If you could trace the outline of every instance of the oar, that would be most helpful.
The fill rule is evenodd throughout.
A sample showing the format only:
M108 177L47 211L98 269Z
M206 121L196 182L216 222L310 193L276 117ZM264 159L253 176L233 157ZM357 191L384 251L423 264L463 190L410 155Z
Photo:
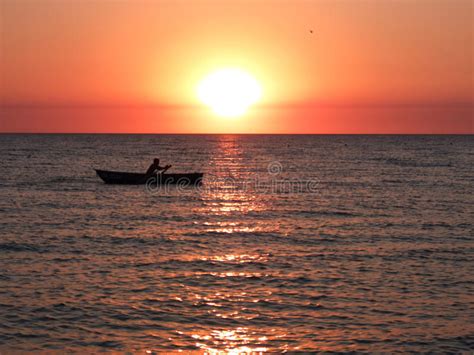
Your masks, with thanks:
M163 175L170 167L171 169L171 165L166 166L168 167L164 167L166 168L161 171L161 175Z

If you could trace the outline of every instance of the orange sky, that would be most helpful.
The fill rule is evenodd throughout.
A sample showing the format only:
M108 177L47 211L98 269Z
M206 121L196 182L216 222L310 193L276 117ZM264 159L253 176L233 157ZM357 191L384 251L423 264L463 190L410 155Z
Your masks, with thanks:
M0 110L0 131L57 132L188 132L371 133L473 133L473 4L471 0L292 0L195 0L102 0L0 0L0 98L3 106ZM263 97L259 107L253 108L246 117L230 121L215 117L198 102L195 86L207 73L222 67L239 67L253 74L262 85Z

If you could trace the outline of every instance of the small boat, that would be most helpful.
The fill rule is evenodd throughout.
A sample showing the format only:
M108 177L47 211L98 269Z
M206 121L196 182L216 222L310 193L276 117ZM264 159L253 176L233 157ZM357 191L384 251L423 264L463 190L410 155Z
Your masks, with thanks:
M202 183L203 173L167 173L154 175L150 176L143 173L136 173L124 172L110 171L95 169L98 176L107 184L126 184L130 185L147 184L178 184L185 186L198 185Z

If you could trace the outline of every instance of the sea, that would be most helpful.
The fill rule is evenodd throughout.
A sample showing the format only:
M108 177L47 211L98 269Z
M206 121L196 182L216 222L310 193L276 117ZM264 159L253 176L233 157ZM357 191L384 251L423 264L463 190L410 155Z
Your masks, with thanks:
M474 349L474 138L469 135L206 135L1 134L0 145L0 354L23 352L94 353L98 352L244 354L295 352L426 352L472 353ZM94 169L143 173L157 156L174 173L203 172L202 185L179 184L174 186L110 185L101 182Z

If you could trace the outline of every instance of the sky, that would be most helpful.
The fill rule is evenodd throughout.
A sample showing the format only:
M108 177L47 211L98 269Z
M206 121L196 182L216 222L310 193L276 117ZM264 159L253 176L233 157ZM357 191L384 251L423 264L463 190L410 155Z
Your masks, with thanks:
M0 0L0 132L233 133L473 133L474 86L473 82L474 12L472 0L133 0ZM196 88L202 79L215 70L228 67L243 69L254 76L262 88L262 99L242 117L231 119L218 117L199 101Z

